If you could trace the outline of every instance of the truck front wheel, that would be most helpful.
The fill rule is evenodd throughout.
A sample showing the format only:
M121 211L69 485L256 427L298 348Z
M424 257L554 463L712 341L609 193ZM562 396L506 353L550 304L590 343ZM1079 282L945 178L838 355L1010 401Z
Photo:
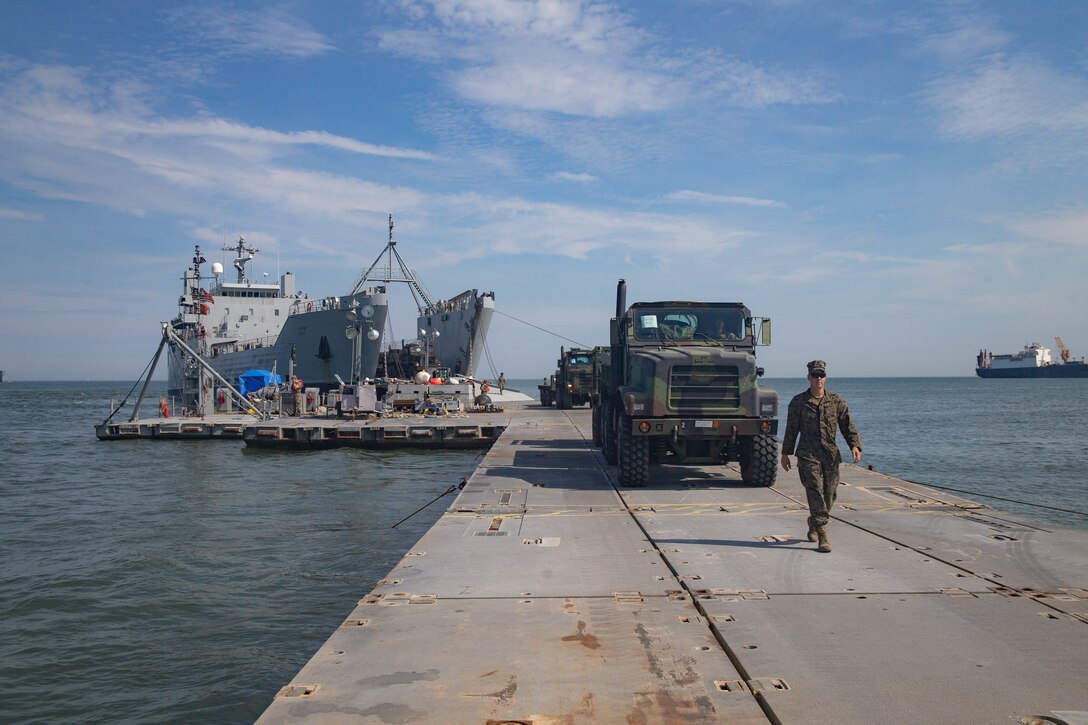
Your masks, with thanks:
M591 406L592 430L592 436L593 446L600 447L602 443L601 416L602 407L599 405Z
M601 409L602 443L603 454L607 464L614 465L618 463L617 446L616 416L611 404L603 404Z
M776 437L772 435L758 435L749 439L743 444L740 463L742 479L747 484L769 487L775 485L779 455L779 443Z
M649 465L649 438L634 435L631 429L631 419L625 415L619 415L618 445L619 471L621 484L634 487L640 487L645 485L648 479Z

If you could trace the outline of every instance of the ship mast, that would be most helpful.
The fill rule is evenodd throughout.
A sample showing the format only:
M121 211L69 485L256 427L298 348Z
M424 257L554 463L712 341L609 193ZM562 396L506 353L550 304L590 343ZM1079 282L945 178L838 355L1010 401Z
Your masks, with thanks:
M387 245L355 285L351 293L355 295L362 291L367 282L380 282L384 283L397 282L407 284L417 305L420 315L435 308L434 303L413 271L404 261L396 249L396 242L393 238L393 232L394 224L390 213L388 220L389 235ZM386 261L383 270L380 265L384 257ZM394 261L397 265L398 274L394 272ZM384 271L384 275L379 274Z
M244 237L240 236L236 246L224 246L223 251L235 251L237 256L233 263L238 275L237 282L240 284L245 282L245 264L252 260L259 250L254 248L245 246Z

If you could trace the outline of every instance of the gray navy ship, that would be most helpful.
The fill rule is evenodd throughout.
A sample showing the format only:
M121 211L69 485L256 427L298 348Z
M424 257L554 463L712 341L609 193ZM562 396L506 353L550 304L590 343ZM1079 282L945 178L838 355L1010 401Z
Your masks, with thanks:
M205 260L198 245L183 278L178 314L169 325L189 350L170 342L168 395L187 409L197 410L201 399L211 395L210 380L201 374L192 354L197 354L233 385L245 370L268 370L286 376L292 370L307 386L327 390L346 382L374 378L382 354L388 313L387 285L392 282L407 283L418 305L419 344L425 346L432 361L462 375L474 376L480 362L494 308L494 293L469 290L447 300L432 298L396 250L391 216L388 242L380 255L348 294L314 299L300 292L292 272L284 273L277 284L254 282L245 269L260 250L247 246L243 237L225 251L234 251L235 282L223 280L223 264L212 263L210 277L204 273Z
M983 378L1088 378L1088 364L1083 359L1073 360L1068 349L1059 336L1055 339L1060 351L1061 363L1056 363L1052 360L1051 351L1036 342L1025 346L1020 352L1011 354L995 354L981 349L977 357L976 375Z

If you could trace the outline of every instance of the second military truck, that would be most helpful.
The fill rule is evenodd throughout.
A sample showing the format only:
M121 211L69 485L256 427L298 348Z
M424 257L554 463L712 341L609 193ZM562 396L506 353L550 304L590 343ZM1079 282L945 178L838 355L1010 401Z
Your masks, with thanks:
M594 351L580 348L562 349L557 364L557 368L549 383L539 386L541 405L548 406L554 403L558 409L568 409L591 402L591 395L593 391L593 367Z
M621 483L630 486L646 485L650 462L705 465L734 461L740 464L743 481L756 485L773 486L778 465L778 398L776 392L757 383L764 370L756 365L755 346L770 344L770 319L754 318L742 303L666 302L639 302L626 307L626 282L620 279L617 289L617 316L611 322L611 361L597 380L600 410L594 417L594 439L600 441L607 462L618 465Z

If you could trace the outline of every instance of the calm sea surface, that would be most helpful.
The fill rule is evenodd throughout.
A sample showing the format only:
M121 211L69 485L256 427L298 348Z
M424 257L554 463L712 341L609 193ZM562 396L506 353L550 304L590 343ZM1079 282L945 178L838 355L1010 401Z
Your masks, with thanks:
M244 723L253 721L372 587L424 533L453 499L447 496L393 531L390 526L473 471L480 453L375 453L346 450L292 454L252 451L235 442L98 442L92 431L132 383L7 383L0 385L0 601L0 722L69 722ZM1088 380L986 381L973 378L828 380L828 388L846 397L863 438L863 463L903 478L1088 512ZM1050 522L1088 529L1088 518L981 498L983 502ZM785 401L805 387L803 379L766 381ZM537 381L510 381L510 386L535 395Z

